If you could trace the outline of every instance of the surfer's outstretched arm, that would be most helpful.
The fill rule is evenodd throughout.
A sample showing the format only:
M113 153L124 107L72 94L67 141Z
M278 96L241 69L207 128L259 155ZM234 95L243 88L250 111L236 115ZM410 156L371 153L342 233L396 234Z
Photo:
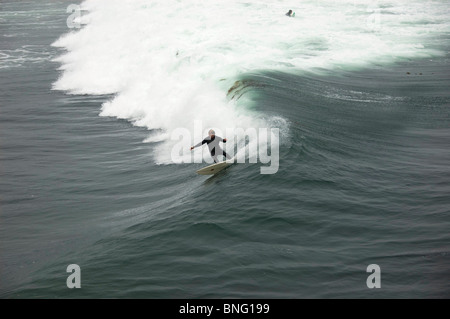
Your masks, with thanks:
M202 141L195 145L190 148L192 150L196 147L200 146L208 142L206 141L208 140L204 139Z
M197 144L193 146L191 146L190 150L194 150L193 149L206 143L209 145L212 143L216 143L218 147L218 143L221 142L226 143L227 141L226 137L225 139L224 139L218 136L210 135L208 139L208 137L203 139L202 141Z

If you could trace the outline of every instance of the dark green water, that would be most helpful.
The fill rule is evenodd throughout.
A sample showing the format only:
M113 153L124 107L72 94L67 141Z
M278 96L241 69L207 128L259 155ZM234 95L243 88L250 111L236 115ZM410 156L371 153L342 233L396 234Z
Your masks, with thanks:
M35 14L26 15L16 22L2 22L1 32L24 32L22 37L2 38L1 50L33 45L36 60L14 61L0 71L0 294L3 298L407 298L450 297L450 147L450 72L448 56L433 60L421 60L351 72L341 71L322 76L289 74L274 72L255 72L241 77L259 84L248 88L245 97L252 100L255 111L284 117L289 123L289 135L280 148L280 170L274 175L259 175L259 164L236 165L212 178L199 177L193 172L203 164L155 165L151 158L152 144L141 143L149 133L125 121L98 116L101 103L108 98L70 95L50 90L58 75L58 64L50 61L59 51L49 46L65 29L65 2L54 2L46 24L33 25ZM82 289L66 288L66 266L74 263L81 266ZM368 289L366 267L376 263L381 267L382 289ZM14 3L2 4L2 13L18 10ZM31 3L21 3L24 13L38 9Z

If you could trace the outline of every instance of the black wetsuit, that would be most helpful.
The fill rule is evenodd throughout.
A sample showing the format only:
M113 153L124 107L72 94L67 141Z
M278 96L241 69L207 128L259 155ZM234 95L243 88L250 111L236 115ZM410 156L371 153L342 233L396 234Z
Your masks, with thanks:
M212 138L208 136L199 143L193 147L197 147L206 143L208 146L211 156L216 164L217 163L218 163L217 155L222 155L226 157L227 159L231 159L231 158L224 150L220 148L219 143L220 142L226 143L227 142L223 140L223 138L217 136L213 136Z

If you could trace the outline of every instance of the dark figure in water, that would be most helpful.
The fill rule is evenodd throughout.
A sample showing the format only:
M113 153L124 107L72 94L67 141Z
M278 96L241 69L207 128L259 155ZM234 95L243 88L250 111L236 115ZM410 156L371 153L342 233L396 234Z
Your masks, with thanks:
M222 138L215 135L215 131L211 129L208 133L210 135L204 139L200 142L194 146L190 147L192 151L195 147L197 147L206 143L208 146L211 156L216 164L217 163L218 163L217 155L222 155L226 157L227 159L231 159L230 155L227 154L224 150L220 148L219 143L220 142L226 143L228 139L222 139Z
M295 13L291 10L289 10L286 14L286 16L293 17L295 16Z

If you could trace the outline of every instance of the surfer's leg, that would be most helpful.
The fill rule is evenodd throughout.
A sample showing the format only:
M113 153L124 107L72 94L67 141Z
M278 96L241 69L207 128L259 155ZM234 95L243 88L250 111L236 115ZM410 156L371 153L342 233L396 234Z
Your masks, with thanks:
M210 154L216 164L217 163L220 161L217 159L216 151L214 147L210 152Z
M224 151L221 152L223 152L223 157L224 155L227 159L231 159L231 156Z

